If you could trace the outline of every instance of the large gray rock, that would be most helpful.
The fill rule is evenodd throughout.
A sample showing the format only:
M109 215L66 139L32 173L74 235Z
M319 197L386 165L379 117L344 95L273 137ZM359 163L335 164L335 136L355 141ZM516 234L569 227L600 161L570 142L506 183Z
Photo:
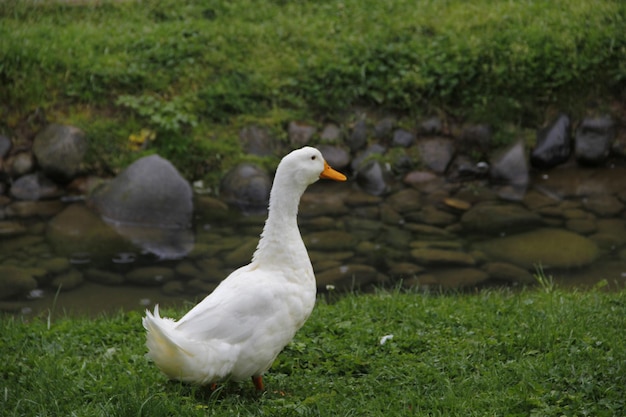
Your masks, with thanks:
M193 211L192 190L189 184L169 161L157 155L151 155L138 160L129 166L112 181L95 192L92 200L101 215L109 222L134 225L175 228L186 228L190 225Z
M576 158L579 163L590 165L597 165L605 161L609 154L616 132L614 120L608 116L594 117L585 118L580 124L575 135L575 150Z
M82 162L87 150L87 143L84 133L79 129L73 126L54 124L50 124L36 135L33 145L33 151L38 162L43 170L50 178L57 179L61 181L67 181L71 179L80 171Z
M537 143L531 154L530 160L532 165L541 168L550 168L560 164L566 161L571 153L570 120L568 116L564 114L560 114L550 125L537 131L536 138Z

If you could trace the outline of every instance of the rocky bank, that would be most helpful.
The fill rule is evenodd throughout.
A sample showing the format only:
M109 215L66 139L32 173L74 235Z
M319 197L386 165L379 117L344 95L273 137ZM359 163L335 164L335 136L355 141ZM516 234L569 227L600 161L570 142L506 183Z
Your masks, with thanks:
M300 211L302 233L316 271L320 290L366 288L371 285L398 285L427 288L461 288L497 282L530 284L538 264L546 270L579 270L599 263L615 265L616 276L606 277L623 286L626 268L626 131L623 119L605 114L573 121L563 113L535 131L535 145L530 149L522 138L492 154L494 135L489 125L457 125L436 116L407 127L392 116L374 118L360 113L348 123L311 124L294 121L287 127L288 144L278 141L260 126L246 126L239 135L244 152L280 157L290 149L307 145L317 146L333 167L348 174L351 182L342 184L317 183L303 196ZM219 198L203 195L201 182L195 182L197 193L169 162L155 155L138 160L112 181L92 178L81 164L88 146L88 135L73 126L48 125L34 136L30 147L14 147L14 140L0 135L1 178L0 189L0 300L20 300L50 291L74 289L87 280L109 285L125 284L159 286L168 294L195 294L208 292L233 269L249 261L262 227L272 174L253 164L240 164L224 175Z

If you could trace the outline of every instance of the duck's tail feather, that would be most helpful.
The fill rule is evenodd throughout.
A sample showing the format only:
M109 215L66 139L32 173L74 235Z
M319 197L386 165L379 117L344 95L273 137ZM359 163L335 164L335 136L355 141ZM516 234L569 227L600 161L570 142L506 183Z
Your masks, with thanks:
M160 317L158 305L156 305L153 313L148 310L142 321L147 333L146 345L148 349L147 356L152 359L159 369L171 379L202 384L212 383L228 375L232 366L232 359L220 360L220 353L215 351L221 345L214 346L210 343L203 343L189 339L176 328L176 322L172 319Z

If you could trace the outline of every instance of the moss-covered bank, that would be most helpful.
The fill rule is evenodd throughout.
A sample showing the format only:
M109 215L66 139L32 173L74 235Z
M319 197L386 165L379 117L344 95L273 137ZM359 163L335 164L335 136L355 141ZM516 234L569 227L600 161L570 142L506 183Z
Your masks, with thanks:
M353 106L362 105L406 116L410 125L418 116L441 112L494 124L537 127L549 106L575 110L590 97L606 102L623 90L626 80L626 4L617 0L590 2L583 0L494 2L485 0L466 2L348 0L315 2L184 0L44 2L0 0L0 130L18 142L27 141L38 123L53 121L78 125L88 132L91 141L90 162L93 169L103 171L115 169L146 152L157 152L172 160L190 178L213 178L241 156L237 135L240 127L252 122L274 129L277 141L285 138L284 125L292 120L321 121L330 118L348 122ZM133 151L137 143L147 143L147 150Z

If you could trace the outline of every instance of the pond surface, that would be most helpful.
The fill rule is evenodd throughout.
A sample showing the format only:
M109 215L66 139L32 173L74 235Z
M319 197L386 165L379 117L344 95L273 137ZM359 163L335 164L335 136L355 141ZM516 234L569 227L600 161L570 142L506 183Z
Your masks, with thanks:
M537 285L534 275L539 268L560 287L618 289L626 285L626 168L616 167L587 170L568 167L548 172L536 172L522 202L503 201L487 183L451 183L441 178L410 189L398 183L384 198L362 192L355 183L318 182L309 188L301 200L299 222L316 274L319 291L367 291L375 287L412 287L425 291L464 290L496 286L519 288ZM195 217L192 230L177 232L170 230L124 230L105 223L81 201L39 202L34 211L16 207L0 225L0 270L5 281L22 279L25 290L1 301L0 309L29 317L51 313L91 315L114 311L151 308L157 303L167 307L200 300L234 269L249 262L261 232L266 215L245 216L216 199L198 194L195 203ZM163 253L177 253L176 259L163 259Z

